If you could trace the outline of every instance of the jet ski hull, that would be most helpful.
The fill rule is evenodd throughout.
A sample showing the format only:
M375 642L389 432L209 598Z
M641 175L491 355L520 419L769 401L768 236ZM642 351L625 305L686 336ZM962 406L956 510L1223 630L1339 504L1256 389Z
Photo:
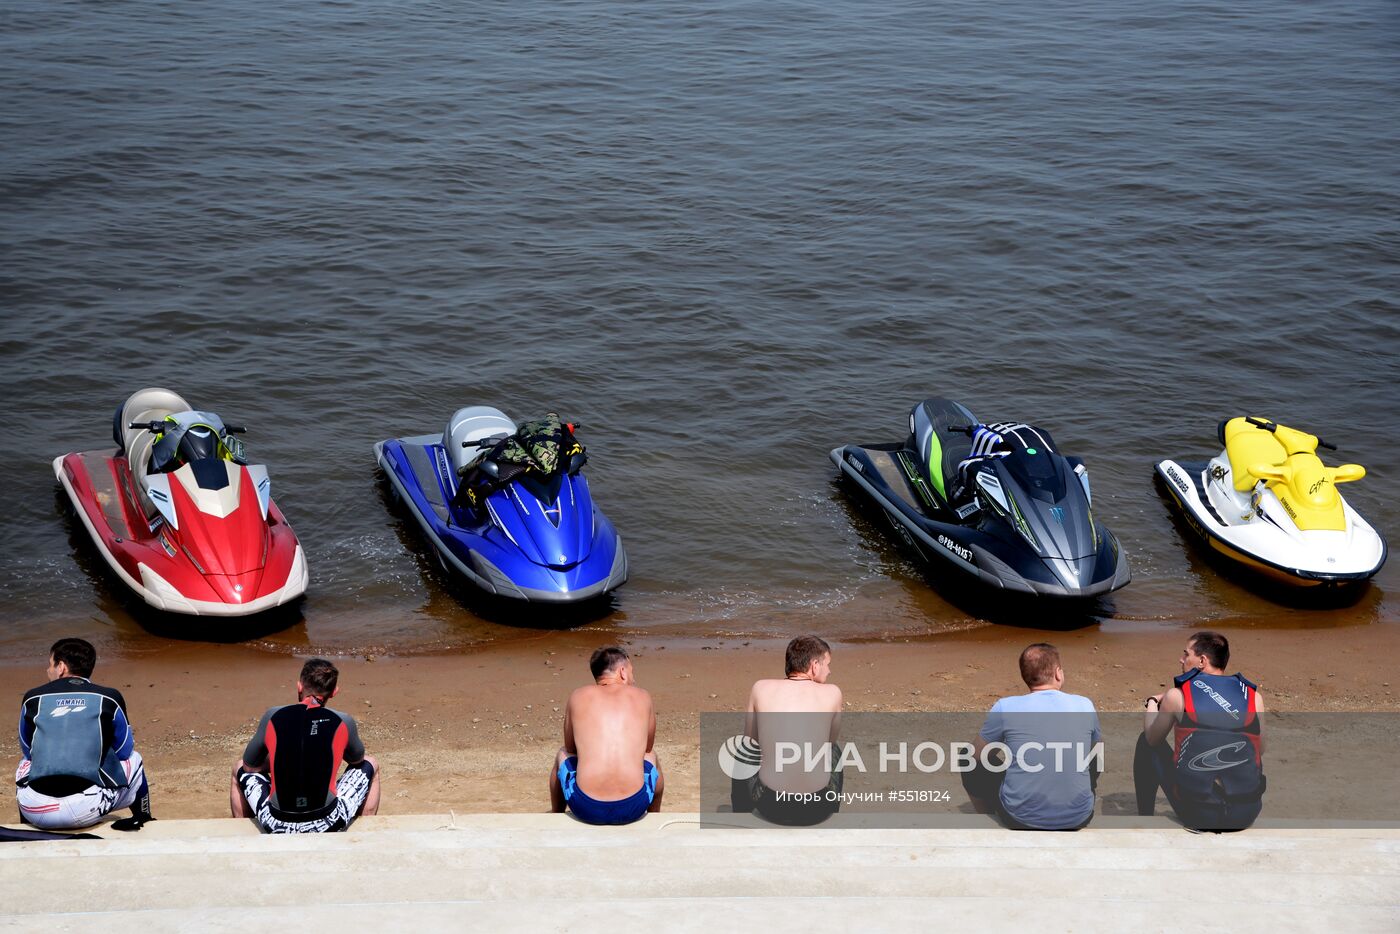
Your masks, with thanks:
M424 435L375 443L374 454L398 500L405 506L445 569L460 576L486 593L514 601L548 604L575 604L601 598L623 584L628 576L628 563L622 540L606 517L587 500L587 513L579 509L577 535L585 539L582 560L551 565L534 541L527 543L518 527L513 535L489 520L470 522L450 503L455 492L455 478L440 436ZM588 497L586 482L581 475L567 478L555 507L568 510L576 498ZM504 499L517 494L509 488L489 496L488 505L499 517L508 511ZM568 524L562 515L557 529L567 530ZM526 556L526 547L539 562Z
M1131 581L1127 560L1112 533L1103 528L1096 553L1077 559L1043 559L1023 543L973 525L940 520L921 504L922 494L895 460L901 453L916 456L900 444L862 446L848 445L831 450L830 456L842 475L884 513L899 540L912 549L935 571L950 570L999 591L1050 598L1079 599L1101 596L1124 586Z
M154 528L139 500L126 457L105 451L66 454L52 461L55 474L97 549L116 576L146 603L157 610L180 615L231 617L249 616L289 603L303 595L309 580L303 549L275 503L268 501L266 550L259 565L240 565L227 574L202 573L185 547L157 520ZM246 495L238 509L259 512L256 495ZM223 521L255 521L242 512ZM240 467L249 491L255 485L244 467ZM201 517L201 521L216 523L222 520Z
M1277 523L1259 517L1244 524L1229 524L1211 502L1204 480L1211 462L1180 462L1168 459L1156 463L1155 472L1176 511L1197 539L1205 546L1263 578L1297 587L1340 586L1360 584L1376 574L1386 559L1387 547L1383 538L1347 504L1345 508L1351 531L1331 533L1308 533L1312 538L1292 537ZM1309 548L1311 541L1322 541L1339 547Z

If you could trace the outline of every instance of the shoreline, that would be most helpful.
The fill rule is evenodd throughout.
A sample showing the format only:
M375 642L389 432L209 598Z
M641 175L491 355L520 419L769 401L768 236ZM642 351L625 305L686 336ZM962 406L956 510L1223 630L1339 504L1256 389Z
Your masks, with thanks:
M656 747L667 776L666 811L693 811L699 807L699 716L702 712L743 710L752 681L780 673L785 638L674 638L587 629L523 634L519 640L463 651L424 655L336 657L341 691L332 706L355 716L368 751L381 762L384 783L381 815L439 811L529 813L547 810L546 774L561 740L563 705L572 689L588 682L587 659L593 648L619 641L632 653L640 685L653 692L658 721ZM1142 696L1160 690L1174 673L1182 642L1198 626L1119 632L1093 627L1066 632L997 626L878 642L833 642L832 680L844 691L847 711L985 711L997 697L1025 692L1015 668L1020 649L1034 641L1051 641L1061 650L1067 677L1065 691L1089 696L1101 712L1137 710ZM156 817L207 818L226 816L229 772L265 708L292 702L302 654L286 655L244 645L165 641L131 654L100 649L94 681L122 690L151 783ZM1400 649L1400 626L1380 625L1328 630L1221 627L1233 645L1230 671L1240 670L1259 684L1272 711L1400 711L1400 685L1390 661ZM0 694L17 705L24 690L43 682L44 659L0 663ZM0 782L0 808L14 814L13 785ZM8 763L18 761L17 744L10 739Z
M816 631L832 642L869 643L930 640L969 630L1134 632L1148 634L1179 629L1337 631L1400 623L1400 608L1387 598L1400 567L1384 570L1367 586L1333 590L1282 589L1211 572L1173 578L1148 565L1130 587L1087 603L1029 601L913 571L902 565L837 585L796 590L757 585L707 592L673 589L656 580L639 578L603 604L549 611L486 601L460 581L440 580L429 569L413 588L383 592L379 584L347 595L343 580L314 581L316 589L292 607L248 619L181 618L153 612L98 569L61 598L32 608L21 600L0 613L0 666L42 653L58 634L87 638L106 656L137 657L160 651L172 640L188 644L243 644L283 657L306 655L404 657L480 652L502 644L532 643L566 632L596 634L618 641L653 639L696 646L728 639L785 639L796 632ZM67 605L80 595L82 607Z

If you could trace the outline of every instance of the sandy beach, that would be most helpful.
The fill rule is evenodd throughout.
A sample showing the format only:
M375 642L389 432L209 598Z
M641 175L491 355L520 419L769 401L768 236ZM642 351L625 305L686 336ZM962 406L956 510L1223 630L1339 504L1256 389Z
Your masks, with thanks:
M588 681L587 657L612 635L585 630L534 634L510 643L453 655L338 657L342 689L333 706L355 715L368 750L380 760L384 774L383 815L438 811L527 813L547 810L546 770L560 741L563 705L572 689ZM1043 638L1060 646L1067 674L1066 690L1091 696L1101 711L1136 710L1143 695L1161 690L1173 673L1188 628L1119 633L1090 629L1066 633L989 627L909 641L835 644L832 679L844 689L847 711L961 711L986 709L998 696L1022 692L1015 665L1020 647ZM154 811L159 818L205 818L226 815L228 772L265 707L293 701L300 658L237 646L171 642L137 656L101 656L94 680L123 690L152 783ZM696 810L699 805L698 737L701 712L742 710L752 680L782 673L782 640L717 639L706 642L639 637L627 641L641 684L654 694L658 719L656 745L667 774L666 810ZM1227 629L1234 655L1231 666L1259 682L1272 709L1283 711L1391 711L1400 709L1393 659L1400 648L1400 626L1380 624L1339 630ZM44 658L0 666L0 694L17 704L23 691L43 681ZM14 814L13 787L0 782L0 811Z

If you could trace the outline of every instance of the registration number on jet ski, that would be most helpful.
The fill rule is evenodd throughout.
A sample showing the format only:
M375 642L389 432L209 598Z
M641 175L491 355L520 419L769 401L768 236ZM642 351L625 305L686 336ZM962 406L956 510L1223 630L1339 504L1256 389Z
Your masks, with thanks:
M938 543L946 549L964 560L971 562L972 558L972 554L971 550L958 544L945 535L941 534L937 537Z

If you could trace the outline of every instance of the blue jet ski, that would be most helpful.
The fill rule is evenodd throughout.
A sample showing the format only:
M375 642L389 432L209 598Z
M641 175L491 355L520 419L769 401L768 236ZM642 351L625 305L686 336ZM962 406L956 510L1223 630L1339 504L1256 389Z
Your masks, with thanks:
M518 425L496 408L474 405L456 411L443 433L387 440L373 445L376 457L397 497L405 504L433 546L442 565L488 593L515 600L555 604L576 603L603 596L626 582L628 567L622 541L607 518L594 506L582 468L587 459L570 426L553 414Z

